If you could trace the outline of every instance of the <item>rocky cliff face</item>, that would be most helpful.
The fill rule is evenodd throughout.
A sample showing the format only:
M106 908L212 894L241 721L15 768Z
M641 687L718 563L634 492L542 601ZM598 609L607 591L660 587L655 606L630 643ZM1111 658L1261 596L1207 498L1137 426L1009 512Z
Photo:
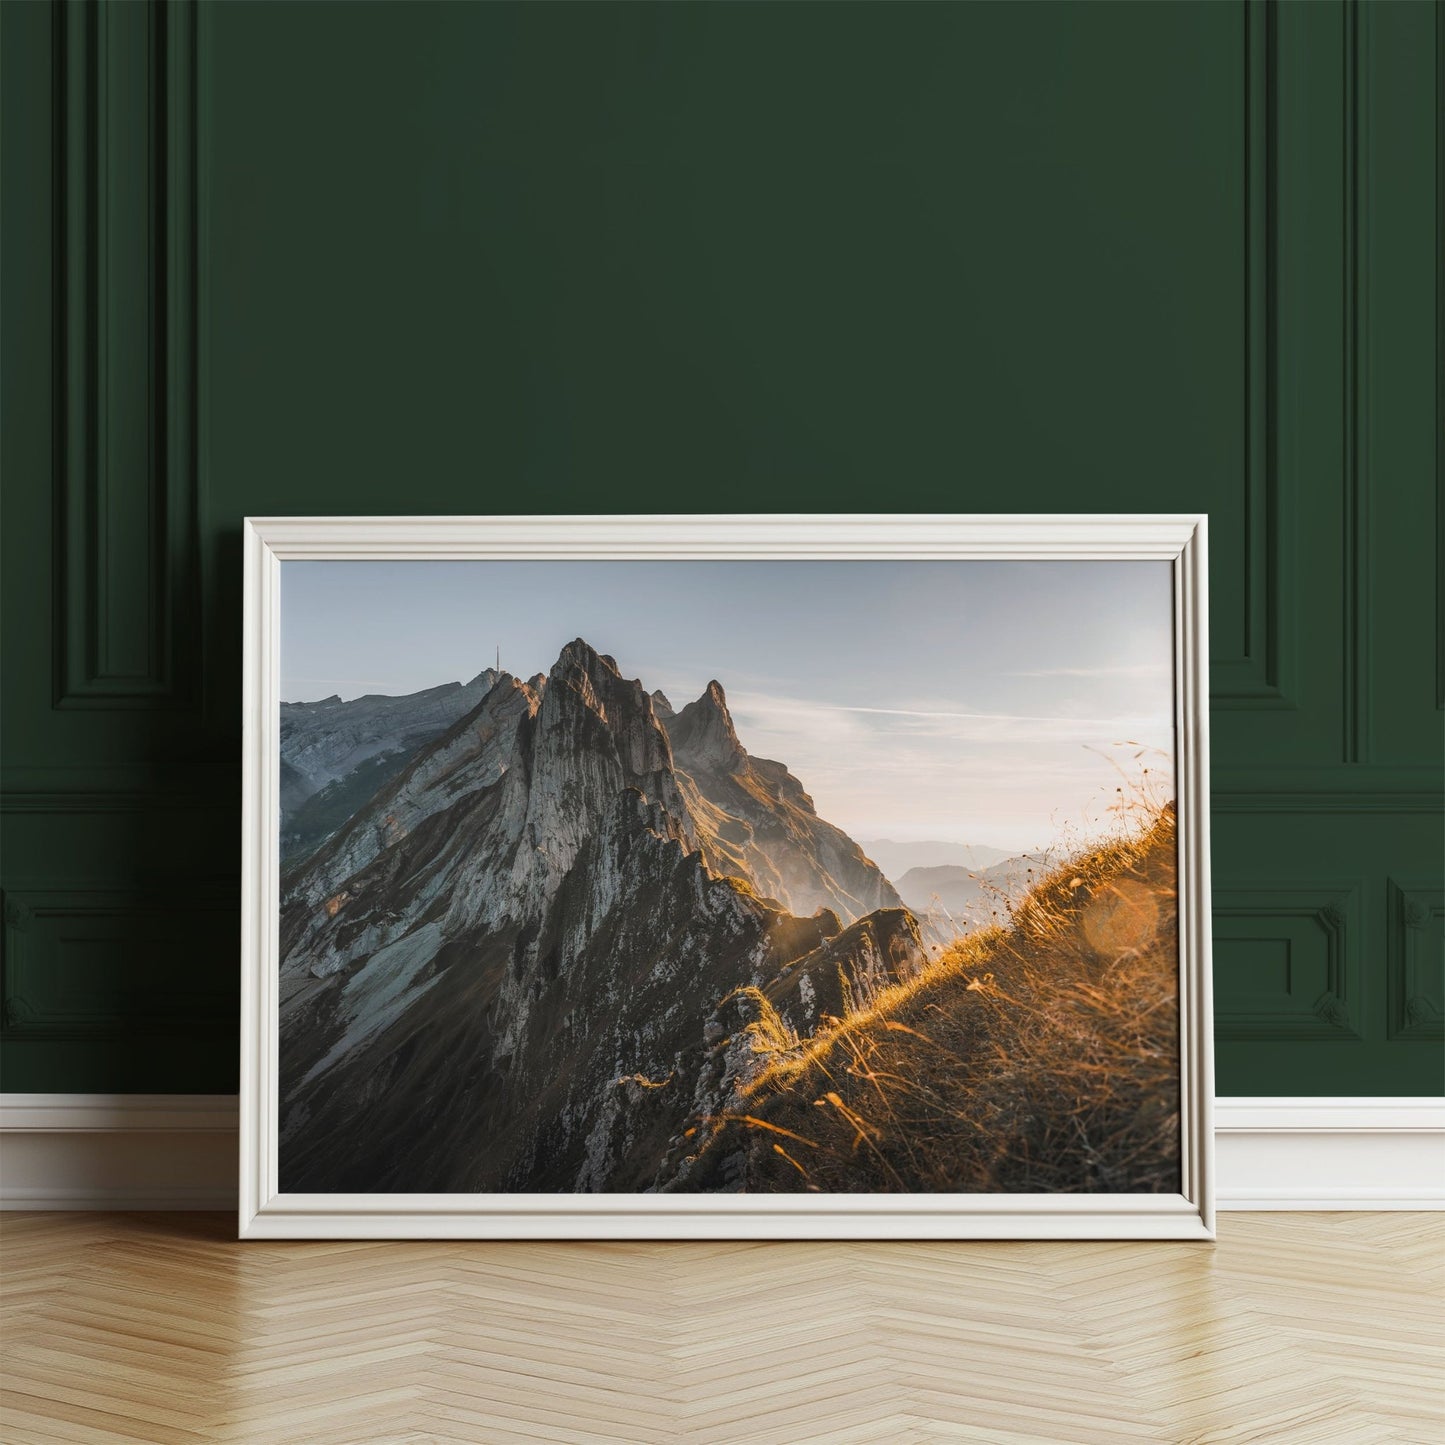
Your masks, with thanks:
M707 824L709 861L716 871L733 872L795 914L810 914L821 908L837 911L848 923L876 909L901 907L901 900L889 882L849 836L817 815L812 798L782 763L750 756L739 742L721 685L713 680L703 694L666 723L679 780L695 814Z
M926 948L914 916L902 908L876 911L840 932L834 915L824 913L806 922L820 924L816 938L799 931L797 918L774 925L792 936L780 952L785 959L762 983L738 988L720 1000L704 1024L704 1054L689 1074L690 1089L681 1126L673 1136L652 1184L658 1190L695 1188L692 1177L695 1151L723 1116L748 1111L744 1090L768 1064L822 1036L853 1009L867 1006L886 987L914 976L926 965ZM737 1157L713 1162L724 1189L742 1188L747 1164L740 1149Z
M468 794L488 787L501 776L509 761L517 729L522 718L535 712L541 701L536 688L502 672L481 701L437 738L419 748L410 761L309 858L285 877L282 890L283 908L299 898L314 904L330 894L335 882L352 877L423 822Z
M916 926L850 840L818 818L800 785L781 766L746 757L717 686L663 725L670 708L580 639L564 649L546 679L497 678L483 697L286 882L281 925L282 1188L306 1191L642 1190L667 1185L688 1117L721 1106L745 1052L733 1015L758 999L801 1034L847 1007L848 996L904 976L922 962Z

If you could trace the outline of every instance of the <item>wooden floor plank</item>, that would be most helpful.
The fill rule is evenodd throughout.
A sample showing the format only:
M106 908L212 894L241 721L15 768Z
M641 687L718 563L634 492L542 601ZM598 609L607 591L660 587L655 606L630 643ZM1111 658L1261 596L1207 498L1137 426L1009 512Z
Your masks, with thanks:
M991 1445L1133 1441L1188 1445L1273 1441L1320 1445L1445 1441L1445 1218L1438 1214L1224 1215L1217 1248L1188 1244L941 1243L237 1243L231 1216L73 1214L0 1216L0 1438L9 1445L78 1441L409 1445L422 1441L736 1445L912 1445L965 1439Z

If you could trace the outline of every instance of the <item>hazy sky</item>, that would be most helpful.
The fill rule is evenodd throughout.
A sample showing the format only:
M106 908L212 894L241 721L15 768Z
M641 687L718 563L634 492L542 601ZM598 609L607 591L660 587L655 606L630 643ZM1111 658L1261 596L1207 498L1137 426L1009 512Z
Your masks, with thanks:
M1119 779L1108 757L1133 770L1140 747L1162 751L1142 761L1168 773L1173 753L1171 578L1167 562L445 562L283 562L281 696L289 701L411 691L473 676L495 660L522 678L549 670L563 644L579 635L680 708L715 678L724 685L740 738L750 753L783 761L813 796L820 814L859 839L943 839L1024 850L1049 845L1065 825L1090 832L1102 823Z

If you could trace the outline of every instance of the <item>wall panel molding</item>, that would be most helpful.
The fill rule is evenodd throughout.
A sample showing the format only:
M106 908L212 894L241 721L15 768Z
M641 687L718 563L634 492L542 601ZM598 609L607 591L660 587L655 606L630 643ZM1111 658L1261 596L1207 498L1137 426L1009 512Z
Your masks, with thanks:
M169 889L116 886L7 887L3 893L3 949L0 953L0 1036L9 1041L112 1039L180 1028L190 1021L226 1021L235 1008L234 980L213 967L216 951L234 927L235 891L227 886L177 883Z
M1401 882L1391 877L1387 882L1388 1037L1392 1040L1415 1041L1438 1041L1445 1037L1445 888L1438 879L1432 882Z
M1342 167L1344 266L1342 293L1344 392L1341 403L1343 495L1342 535L1344 551L1341 584L1343 655L1343 761L1348 764L1368 763L1371 750L1370 574L1369 445L1368 441L1370 364L1369 259L1370 230L1367 215L1370 200L1369 143L1369 6L1346 0L1341 9L1343 29L1343 104Z
M229 794L218 797L211 786L179 791L172 786L164 790L112 789L88 789L0 791L0 816L132 815L174 811L230 813L234 810L234 802Z
M1289 644L1288 581L1293 574L1290 539L1280 498L1281 476L1276 447L1275 269L1276 263L1275 193L1277 158L1277 44L1275 0L1255 4L1243 3L1245 102L1244 147L1244 390L1243 517L1241 584L1244 628L1237 652L1218 655L1211 661L1211 706L1226 709L1293 709L1293 650Z
M1436 65L1434 98L1435 170L1435 338L1434 519L1435 523L1434 580L1435 606L1435 673L1436 709L1445 713L1445 446L1442 442L1442 431L1445 427L1445 143L1439 139L1445 132L1445 26L1440 5L1433 7L1433 36Z
M1274 882L1241 887L1216 886L1214 891L1215 1033L1220 1041L1360 1040L1359 955L1361 885L1355 882L1322 884Z
M189 759L169 763L70 764L0 768L0 812L29 813L91 811L131 811L152 801L159 807L185 806L238 809L241 765L237 757L209 762Z
M195 340L197 250L194 13L190 6L69 0L55 9L55 118L59 172L56 185L56 361L54 706L65 708L172 708L190 704L196 692L200 553L197 524Z
M1417 814L1445 812L1445 773L1434 767L1369 765L1357 767L1281 767L1254 769L1215 768L1211 788L1212 809L1216 814L1245 813L1291 814L1314 813Z
M21 972L56 952L81 997L44 998L30 1030L7 1035L6 1082L32 1088L226 1088L229 1002L201 1027L167 1013L163 990L103 998L99 935L109 928L112 967L188 989L181 946L159 920L149 954L141 912L175 879L174 906L205 936L194 965L231 983L233 882L192 912L182 876L224 877L238 796L239 520L249 511L430 511L504 510L520 492L555 510L649 510L675 505L679 480L765 508L825 511L878 500L902 510L990 510L1004 476L1020 510L1068 510L1082 494L1098 510L1206 509L1215 515L1212 711L1222 1007L1221 1083L1242 1090L1436 1088L1442 1067L1432 935L1445 785L1438 740L1445 707L1445 145L1445 54L1438 6L1232 0L1206 7L922 7L896 19L858 6L834 33L842 67L869 79L868 102L785 59L811 53L813 22L731 9L725 21L670 7L639 50L625 9L591 8L578 31L537 10L441 6L425 22L354 0L320 10L146 0L6 7L5 767L0 772L7 886L116 906L87 921L35 915ZM1342 877L1361 891L1341 942L1310 917L1227 914L1263 901L1240 890L1294 874L1322 896ZM1290 989L1250 1003L1227 976L1291 946L1298 966ZM585 34L614 48L627 104L599 109ZM742 75L760 94L741 125L716 104ZM970 136L969 186L938 186ZM677 90L675 56L701 57L688 93ZM1314 1011L1330 992L1349 1028Z

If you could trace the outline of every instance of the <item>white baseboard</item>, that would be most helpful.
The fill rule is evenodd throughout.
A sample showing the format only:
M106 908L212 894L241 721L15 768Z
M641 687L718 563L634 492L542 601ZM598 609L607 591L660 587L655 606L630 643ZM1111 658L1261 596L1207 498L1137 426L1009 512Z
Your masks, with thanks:
M238 1198L238 1110L235 1095L4 1094L0 1096L0 1209L66 1210L89 1209L235 1209Z
M1445 1098L1357 1097L1220 1097L1215 1104L1217 1208L1221 1210L1435 1210L1445 1208Z
M234 1096L152 1095L0 1094L0 1209L233 1209L237 1200L237 1105ZM1222 1097L1215 1104L1218 1209L1225 1210L1434 1210L1445 1208L1445 1098L1268 1098Z

